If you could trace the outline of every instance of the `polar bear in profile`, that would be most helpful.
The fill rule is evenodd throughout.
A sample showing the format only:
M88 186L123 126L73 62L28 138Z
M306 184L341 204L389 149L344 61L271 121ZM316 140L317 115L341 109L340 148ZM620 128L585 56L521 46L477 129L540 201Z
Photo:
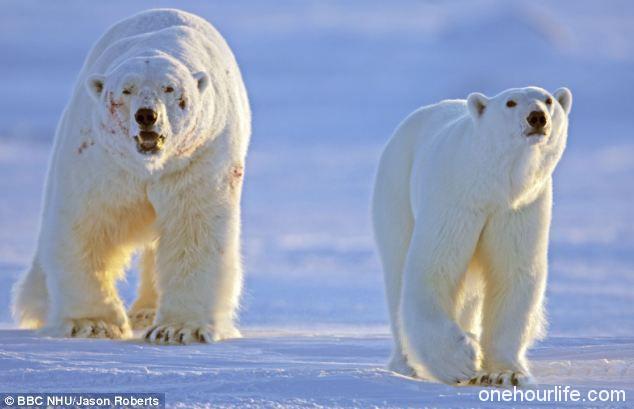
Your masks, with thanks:
M143 12L117 23L104 34L87 57L75 89L58 126L46 185L42 223L36 252L31 268L13 288L13 313L22 327L41 328L43 333L51 336L124 338L130 336L132 328L147 328L144 337L152 343L210 342L240 336L234 324L242 282L240 254L240 201L245 158L250 135L250 108L241 75L232 52L220 34L204 19L178 10L159 9ZM114 284L122 276L133 251L142 249L140 289L136 300L127 313Z
M395 345L389 368L405 375L435 379L449 384L522 385L532 382L525 351L544 331L543 303L547 274L547 252L552 200L552 174L565 148L572 95L568 89L562 88L551 94L540 87L507 90L492 98L474 92L466 100L449 100L417 110L400 125L382 154L373 196L373 217L375 236L383 266L392 329Z

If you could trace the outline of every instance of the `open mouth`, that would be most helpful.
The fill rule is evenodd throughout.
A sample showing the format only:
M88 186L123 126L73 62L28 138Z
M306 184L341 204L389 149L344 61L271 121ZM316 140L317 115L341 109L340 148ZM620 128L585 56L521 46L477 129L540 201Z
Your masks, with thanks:
M543 129L534 129L525 134L527 137L534 136L544 136L546 135L546 131Z
M164 141L164 136L152 131L140 131L138 135L134 137L137 145L137 149L140 153L145 154L154 154L160 151L163 145Z

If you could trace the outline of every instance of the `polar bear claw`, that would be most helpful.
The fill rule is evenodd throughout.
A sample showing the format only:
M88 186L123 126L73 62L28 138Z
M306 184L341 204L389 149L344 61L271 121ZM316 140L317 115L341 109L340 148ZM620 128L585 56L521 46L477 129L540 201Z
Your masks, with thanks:
M148 342L155 344L181 344L185 345L197 342L200 343L212 343L234 338L240 338L241 334L235 327L223 328L216 328L212 325L184 324L168 324L164 325L156 325L152 326L145 331L143 338Z
M48 326L41 329L41 334L46 336L57 337L88 338L119 339L124 339L131 336L131 331L128 323L118 324L97 318L93 319L89 318L83 318L81 319L75 319L65 320L60 324L56 326Z
M531 376L519 371L507 371L491 372L482 371L468 381L468 385L477 386L485 386L500 387L504 388L509 387L524 387L532 385L535 382Z

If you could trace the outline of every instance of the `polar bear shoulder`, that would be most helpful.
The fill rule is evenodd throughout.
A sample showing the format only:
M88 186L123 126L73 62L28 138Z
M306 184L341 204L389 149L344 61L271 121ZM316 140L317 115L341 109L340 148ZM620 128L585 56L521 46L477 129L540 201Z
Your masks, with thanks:
M379 174L383 176L377 180L387 185L392 185L410 177L415 160L423 153L431 154L438 151L438 146L432 147L441 143L445 145L452 151L451 143L452 133L447 131L458 123L469 126L469 119L465 100L445 100L438 103L422 107L412 113L403 120L387 144L382 154ZM459 136L465 132L452 134Z

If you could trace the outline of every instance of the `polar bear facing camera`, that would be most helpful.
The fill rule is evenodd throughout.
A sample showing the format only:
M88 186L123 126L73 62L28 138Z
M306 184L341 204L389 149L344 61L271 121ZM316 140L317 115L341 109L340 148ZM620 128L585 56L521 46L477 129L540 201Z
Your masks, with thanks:
M246 92L233 54L219 33L204 19L178 10L148 10L111 26L93 48L85 62L74 91L57 128L54 149L48 173L38 245L31 268L13 288L13 313L23 327L42 328L42 333L54 336L123 338L131 335L131 328L146 328L144 338L153 343L211 342L240 335L234 324L242 283L240 256L240 200L245 158L250 135L250 113ZM135 249L142 249L139 295L127 313L114 285L122 275Z
M417 110L400 125L382 154L373 196L373 217L375 236L383 266L392 329L395 345L389 368L402 374L439 380L448 384L521 385L532 382L525 353L532 342L544 334L543 304L547 273L547 248L552 206L552 174L565 148L572 94L564 87L552 94L540 88L508 89L491 99L476 92L465 100L449 100Z

